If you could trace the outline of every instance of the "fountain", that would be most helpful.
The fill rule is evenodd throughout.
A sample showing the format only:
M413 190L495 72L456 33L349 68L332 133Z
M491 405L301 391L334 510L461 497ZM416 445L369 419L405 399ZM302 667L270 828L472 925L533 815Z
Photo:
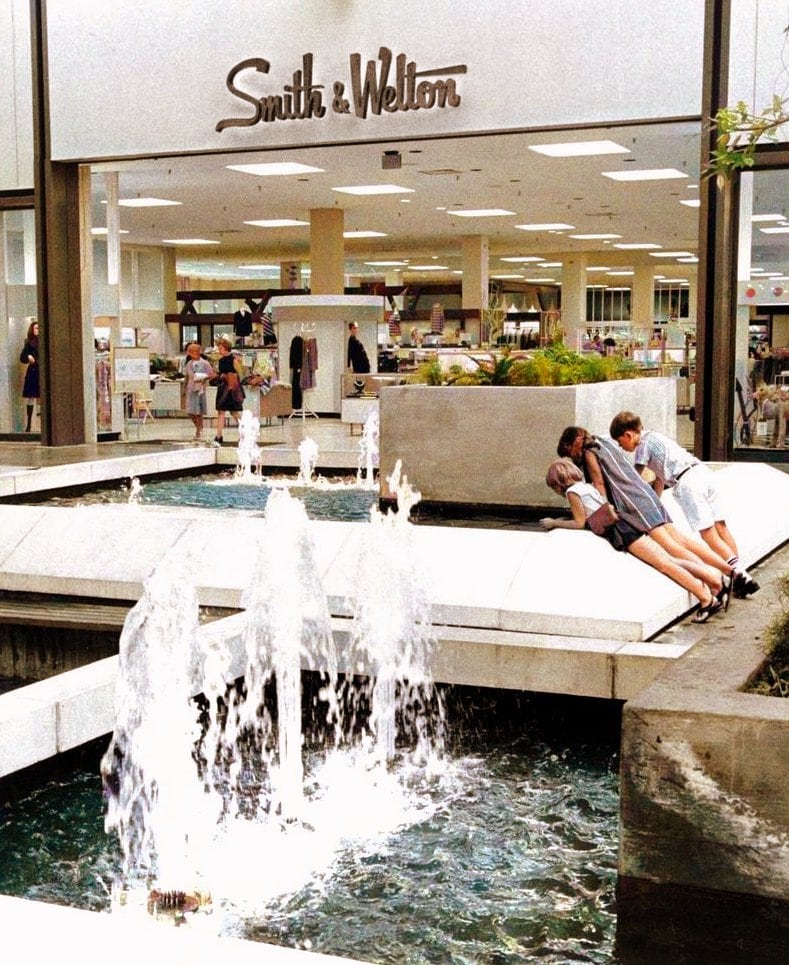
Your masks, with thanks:
M375 486L374 471L379 466L379 418L378 409L373 409L368 417L364 425L359 447L359 454L357 476L357 483L371 487Z
M249 480L253 474L253 467L257 467L259 474L261 454L258 442L260 427L260 421L250 410L243 410L239 422L239 437L237 451L237 457L236 478L242 481Z
M409 512L419 497L399 474L399 465L389 484L399 497L399 512L384 514L374 509L360 545L357 586L341 675L324 591L316 568L304 506L285 489L273 490L265 511L265 531L243 600L245 609L243 686L230 677L231 654L224 644L200 648L197 599L190 577L191 559L169 559L147 580L142 597L130 613L121 637L116 726L101 766L108 800L106 827L118 835L123 858L115 902L139 903L144 889L162 903L197 909L211 893L215 907L240 909L283 894L326 872L340 848L353 835L387 832L431 808L423 786L441 772L441 712L427 673L433 639L424 585L411 561ZM317 674L323 753L306 755L302 731L302 668ZM251 885L254 867L228 880L226 853L262 854L281 856L279 872Z
M319 451L317 443L311 438L307 437L299 443L298 449L300 460L300 466L297 484L305 485L310 485L313 479L317 462Z

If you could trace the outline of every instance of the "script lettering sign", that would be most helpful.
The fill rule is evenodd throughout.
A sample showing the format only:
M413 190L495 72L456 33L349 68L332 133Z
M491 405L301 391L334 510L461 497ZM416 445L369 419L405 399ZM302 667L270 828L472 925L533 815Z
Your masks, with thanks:
M380 47L377 60L369 60L363 69L361 54L350 54L349 78L350 96L346 96L347 82L340 80L333 81L330 111L337 114L352 114L364 120L369 114L376 115L408 111L455 108L461 104L461 96L457 89L455 75L465 74L468 68L462 64L418 70L416 62L401 53L394 57L390 48ZM328 111L324 99L325 86L314 82L313 53L304 53L301 66L293 71L290 83L277 92L261 94L253 92L256 74L268 75L271 64L263 57L246 58L233 66L227 76L226 85L231 94L252 107L251 113L240 117L225 118L217 123L216 130L220 132L229 127L245 127L263 123L323 118Z

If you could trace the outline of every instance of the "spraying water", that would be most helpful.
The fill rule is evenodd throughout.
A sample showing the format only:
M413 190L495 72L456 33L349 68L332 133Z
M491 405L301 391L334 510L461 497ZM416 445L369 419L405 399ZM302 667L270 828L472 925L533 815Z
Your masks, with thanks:
M260 427L259 419L249 410L243 410L239 422L239 438L237 452L237 465L235 475L237 479L244 481L249 480L253 474L253 467L257 467L258 473L260 469L261 453L258 442Z
M298 482L303 485L309 485L312 483L318 457L319 449L317 444L312 438L305 438L298 446L300 461L300 467L299 471Z
M231 672L233 641L198 626L197 600L189 575L195 566L171 561L151 576L122 633L116 728L102 768L109 799L107 826L122 839L124 887L206 891L243 916L329 872L337 854L353 840L374 838L411 822L435 806L424 788L440 771L441 714L431 690L428 672L432 641L424 580L411 558L409 510L419 497L398 477L389 480L402 502L400 512L384 515L374 508L359 545L351 621L344 620L343 651L339 657L304 506L285 489L271 492L257 556L243 600L247 618L241 638L242 678ZM320 742L310 750L301 723L308 708L320 724ZM302 669L312 670L317 683L309 709L304 703Z
M371 488L375 486L374 471L379 466L379 418L378 409L373 409L365 422L359 445L359 453L357 475L357 483Z

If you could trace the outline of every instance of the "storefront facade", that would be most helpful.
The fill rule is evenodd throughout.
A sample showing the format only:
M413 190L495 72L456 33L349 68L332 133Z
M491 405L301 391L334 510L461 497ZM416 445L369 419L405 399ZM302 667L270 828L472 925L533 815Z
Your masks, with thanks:
M175 270L171 250L154 266L146 253L125 249L117 230L117 187L106 177L108 236L100 249L89 234L90 165L116 160L239 152L317 145L395 144L432 136L450 138L544 129L592 131L598 126L685 120L700 124L718 106L741 99L759 105L770 101L780 66L784 12L779 3L666 0L652 4L495 1L477 18L460 16L449 0L348 5L232 2L195 4L121 0L109 5L92 0L13 0L4 11L0 175L4 284L0 300L0 339L8 349L0 386L0 433L18 432L23 418L17 343L34 317L47 320L42 327L42 441L56 446L94 439L103 419L96 386L94 337L105 321L117 345L124 318L174 311ZM787 283L752 280L745 234L730 238L734 212L747 225L763 179L786 179L785 159L773 151L770 171L757 171L724 198L714 187L702 193L697 325L699 342L697 450L707 458L730 458L760 421L748 385L748 347L758 326L765 325L774 351L787 345ZM725 49L713 57L714 38L725 40ZM746 390L740 404L736 383ZM726 392L714 388L723 376Z

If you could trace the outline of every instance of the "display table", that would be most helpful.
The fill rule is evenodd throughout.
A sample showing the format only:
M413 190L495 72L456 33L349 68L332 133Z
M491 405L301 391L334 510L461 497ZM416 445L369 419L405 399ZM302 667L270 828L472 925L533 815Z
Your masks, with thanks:
M372 412L378 412L378 399L374 397L361 397L357 398L343 398L341 402L341 422L350 425L350 430L352 436L354 433L354 425L364 426Z

